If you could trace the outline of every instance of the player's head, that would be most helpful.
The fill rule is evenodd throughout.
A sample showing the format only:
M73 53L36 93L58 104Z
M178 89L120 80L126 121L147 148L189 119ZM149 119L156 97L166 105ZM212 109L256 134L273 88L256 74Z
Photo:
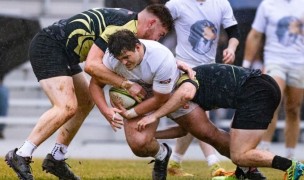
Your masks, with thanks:
M120 30L116 32L109 36L108 45L109 52L117 59L126 66L127 69L130 70L134 69L142 60L143 56L143 48L141 43L134 33L129 30L125 29L124 30Z
M164 36L170 31L171 31L174 25L174 22L169 10L166 6L159 4L153 4L155 5L150 5L148 6L142 11L138 14L138 21L137 34L138 38L154 40L158 41L158 40Z

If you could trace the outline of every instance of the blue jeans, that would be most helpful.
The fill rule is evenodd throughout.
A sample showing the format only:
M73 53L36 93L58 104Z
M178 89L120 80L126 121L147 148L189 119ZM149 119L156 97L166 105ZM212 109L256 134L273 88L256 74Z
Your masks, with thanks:
M0 116L6 116L8 111L8 101L9 93L8 88L7 88L0 84ZM0 124L0 132L4 130L5 124L1 123Z

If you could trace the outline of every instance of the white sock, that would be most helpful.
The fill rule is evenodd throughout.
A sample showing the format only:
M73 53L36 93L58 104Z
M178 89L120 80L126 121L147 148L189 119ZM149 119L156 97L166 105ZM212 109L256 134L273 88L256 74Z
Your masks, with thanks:
M166 156L168 152L167 148L162 144L160 144L160 147L158 152L155 156L154 155L155 159L159 160L163 160Z
M63 144L57 143L56 143L51 153L54 158L54 159L59 160L63 160L65 159L65 155L67 152L67 148L69 147Z
M23 157L31 157L34 151L37 147L37 146L28 140L26 140L22 146L17 150L16 154Z
M212 166L214 164L219 162L219 161L218 157L214 154L212 154L207 157L206 158L208 165L208 166Z
M259 145L259 148L263 150L269 151L270 150L271 142L265 141L261 141Z
M170 158L172 161L179 163L181 163L183 159L183 155L175 152L173 152Z
M286 158L293 159L294 159L295 152L295 148L286 148Z

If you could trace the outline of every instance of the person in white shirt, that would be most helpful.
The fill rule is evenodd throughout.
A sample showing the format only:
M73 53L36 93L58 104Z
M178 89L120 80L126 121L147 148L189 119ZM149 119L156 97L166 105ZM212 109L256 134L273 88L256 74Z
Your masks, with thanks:
M216 52L219 39L221 26L226 30L229 36L228 47L223 50L223 63L232 64L235 58L235 51L238 45L238 34L237 21L235 20L231 6L227 0L169 0L166 4L174 20L175 28L177 39L177 45L175 50L176 58L188 64L189 66L194 67L205 64L215 63ZM193 176L193 175L184 171L183 170L181 165L183 157L189 146L193 140L193 136L189 133L188 135L177 139L176 145L170 160L168 170L169 174L176 176ZM201 141L198 142L205 156L211 171L211 176L216 176L223 175L225 171L219 164L220 160L217 156L214 148L208 144Z
M258 8L252 28L247 38L245 53L243 64L244 67L250 67L253 59L263 41L263 35L266 39L264 47L264 63L265 73L273 77L279 85L282 95L285 108L286 119L285 128L285 140L286 152L285 156L289 158L294 158L296 145L298 141L300 130L300 112L303 99L304 81L304 33L303 29L304 23L304 9L300 7L304 5L304 0L264 0ZM264 136L259 146L263 149L270 150L271 141L275 130L278 117L279 108L278 108L268 129Z

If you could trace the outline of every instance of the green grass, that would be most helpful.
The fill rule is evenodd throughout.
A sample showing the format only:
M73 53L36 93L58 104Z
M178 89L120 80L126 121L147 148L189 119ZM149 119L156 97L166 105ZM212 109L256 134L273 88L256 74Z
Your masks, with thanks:
M151 171L154 164L147 164L151 159L137 160L115 160L95 159L97 160L81 159L76 160L74 159L67 160L68 164L72 167L73 171L78 175L84 180L103 179L110 179L117 180L121 179L136 180L140 180L151 179ZM187 180L185 179L199 180L210 179L208 173L208 167L204 161L183 161L183 167L186 171L195 175L193 178L188 178L176 177L168 176L167 180ZM33 159L35 163L31 164L34 176L36 180L40 180L55 179L52 175L43 172L41 167L42 161L41 159ZM0 180L13 180L17 179L15 174L12 169L7 166L3 158L0 158ZM261 171L266 175L269 180L278 180L283 179L284 172L268 168L260 168ZM222 166L227 170L233 171L235 167L230 161L222 162Z

